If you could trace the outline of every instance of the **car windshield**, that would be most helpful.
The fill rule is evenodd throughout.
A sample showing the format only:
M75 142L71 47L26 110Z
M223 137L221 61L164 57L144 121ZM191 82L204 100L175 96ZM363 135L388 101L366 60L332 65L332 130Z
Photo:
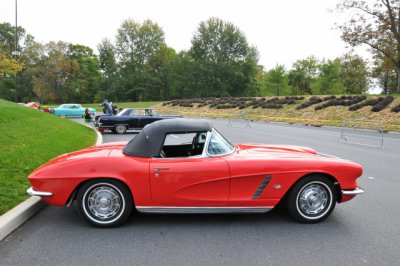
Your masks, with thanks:
M69 104L63 104L59 106L57 107L59 108L65 108L69 107Z
M129 116L133 113L134 109L124 109L118 113L117 116Z
M233 144L232 144L221 135L217 130L213 129L211 135L207 150L207 154L211 156L223 155L228 154L234 151L235 148Z

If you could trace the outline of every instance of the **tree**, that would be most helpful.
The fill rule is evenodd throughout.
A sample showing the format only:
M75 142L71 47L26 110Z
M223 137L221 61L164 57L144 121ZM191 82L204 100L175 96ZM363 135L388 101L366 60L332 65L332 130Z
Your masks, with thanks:
M197 90L200 86L199 85L199 79L200 73L198 72L199 68L193 61L193 60L189 53L184 51L180 51L182 52L178 53L176 59L173 64L173 85L170 92L170 97L174 99L175 98L190 98L199 97L199 91Z
M161 48L165 46L164 36L164 32L158 25L149 20L147 20L140 24L132 20L125 20L122 25L118 30L116 41L116 53L119 66L120 75L119 84L119 89L124 91L123 97L135 101L144 99L145 91L150 88L148 82L148 76L145 72L145 66L148 62Z
M0 23L0 43L2 47L2 50L9 55L12 55L12 52L15 51L15 27L13 26L9 23ZM26 32L25 29L19 26L18 28L17 26L17 30L18 40L17 49L19 52L21 48L20 43L22 43L26 36Z
M315 57L312 56L305 59L297 60L293 65L291 69L288 74L288 82L292 89L292 95L312 94L311 85L317 76L317 70L318 62Z
M99 56L99 60L100 68L105 76L107 77L111 77L116 75L117 70L116 53L114 45L113 45L109 39L104 39L98 46Z
M370 4L362 0L342 0L337 6L336 10L341 11L348 11L351 15L350 19L338 27L342 32L342 39L352 46L367 45L374 51L380 54L388 60L392 62L397 75L397 82L396 91L400 93L400 1L388 0L374 0L374 4Z
M342 94L344 91L344 86L341 80L341 65L339 59L333 60L325 60L321 62L318 66L318 70L319 74L311 84L312 93L315 95L336 94Z
M9 57L5 52L0 49L0 79L4 78L6 74L7 75L14 75L18 72L22 70L22 66L15 61L14 59Z
M68 44L67 57L73 70L70 77L68 79L65 90L73 93L69 96L69 101L89 102L93 102L100 80L99 61L97 55L94 54L92 49L86 46L75 44Z
M14 80L13 78L16 73L22 70L22 66L16 62L16 61L3 51L0 48L0 98L9 99L9 100L14 99L15 93L15 89L14 91L15 85Z
M382 93L387 94L394 90L392 89L396 87L397 82L395 68L393 65L393 62L386 57L379 53L374 53L374 60L372 69L371 76L377 79L378 83L382 88L383 89Z
M21 43L23 43L27 36L25 30L21 27L17 27L18 40L17 47L15 47L16 43L15 34L15 28L8 23L0 23L0 49L2 54L2 58L0 62L1 66L0 66L7 75L2 75L0 69L0 76L2 76L0 82L0 97L6 99L11 100L15 100L19 101L22 97L20 97L21 93L20 88L18 88L18 95L15 88L15 74L19 76L19 72L23 70L23 65L18 57L13 58L13 53L16 49L20 53L22 50Z
M239 62L244 61L249 54L250 50L246 37L239 29L229 22L225 22L217 18L211 18L205 22L201 22L192 40L192 47L190 50L192 57L196 60L202 60L215 63L221 63Z
M265 78L266 84L265 82L266 95L277 95L275 96L285 95L289 94L289 90L288 79L287 73L283 65L278 65L273 69L269 70L266 74Z
M150 100L170 99L170 94L173 89L174 84L173 79L173 71L174 65L176 61L177 56L175 50L165 45L155 54L151 57L146 65L146 70L145 72L149 74L148 78L149 84L148 88L146 91L146 98Z
M118 30L116 44L116 50L119 61L123 65L128 64L132 64L136 66L143 66L165 43L163 30L159 27L157 23L154 23L150 20L143 21L143 25L132 20L125 20Z
M343 55L343 56L339 58L341 66L340 75L340 79L344 86L344 93L349 94L360 94L368 92L368 81L369 73L367 69L367 64L364 59L357 55L348 53Z
M104 78L100 81L99 90L96 95L95 98L96 101L101 101L107 98L122 99L122 95L120 98L120 93L117 86L118 80L118 65L116 59L116 49L109 39L105 39L98 45L99 57L99 64L100 70Z
M195 64L195 70L199 75L195 75L196 81L196 87L197 96L203 97L210 96L242 96L246 94L254 80L257 70L258 52L254 47L250 47L245 36L239 29L229 22L225 22L217 18L210 18L209 20L200 23L192 39L192 46L189 52L190 56Z
M33 88L42 103L51 102L62 102L70 98L74 93L66 90L66 84L73 71L80 67L76 64L71 64L67 56L68 44L63 42L51 42L43 46L43 56L40 64L36 64L32 72L32 78Z
M254 76L253 74L250 83L247 88L246 95L247 96L251 96L256 97L254 96L259 96L263 95L264 82L265 78L265 74L264 67L261 65L257 65L255 72Z

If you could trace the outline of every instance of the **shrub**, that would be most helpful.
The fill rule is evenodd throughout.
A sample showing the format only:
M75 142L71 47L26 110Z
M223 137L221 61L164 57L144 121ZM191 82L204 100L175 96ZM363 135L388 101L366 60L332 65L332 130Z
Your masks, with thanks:
M270 103L266 103L262 105L262 108L265 109L278 109L283 108L283 105L282 104Z
M243 103L239 105L239 109L243 109L247 107L246 104Z
M311 97L308 101L304 102L300 105L296 107L296 110L298 110L306 108L312 105L313 105L323 102L323 100L317 97L313 96L314 97Z
M395 112L396 113L400 112L400 104L397 105L391 109L391 112Z
M375 112L379 112L386 108L389 104L393 102L394 99L393 96L388 96L386 97L378 103L372 107L371 111Z
M379 112L381 111L389 105L394 100L393 96L389 96L385 97L379 97L370 99L363 102L352 105L349 107L349 111L354 111L367 106L373 106L371 110L371 111L375 112Z

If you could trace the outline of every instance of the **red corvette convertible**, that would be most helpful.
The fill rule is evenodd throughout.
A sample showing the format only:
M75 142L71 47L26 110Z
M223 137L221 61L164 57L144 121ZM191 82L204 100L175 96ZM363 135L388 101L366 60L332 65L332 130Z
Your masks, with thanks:
M40 196L51 205L70 206L75 199L81 214L91 224L102 227L110 227L120 225L127 219L134 208L139 212L156 213L231 213L256 212L263 213L269 211L281 201L285 201L289 212L293 218L304 223L317 223L328 217L335 207L336 202L346 202L364 191L358 187L356 180L362 173L362 166L346 160L320 155L310 148L282 145L239 144L233 145L214 129L209 121L184 119L160 120L147 126L129 142L117 142L95 146L60 156L50 161L33 172L28 178L32 186L27 193Z

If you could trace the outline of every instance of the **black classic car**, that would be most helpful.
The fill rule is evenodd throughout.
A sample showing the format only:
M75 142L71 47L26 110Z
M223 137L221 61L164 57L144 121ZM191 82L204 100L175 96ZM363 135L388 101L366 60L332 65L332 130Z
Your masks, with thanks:
M99 132L103 132L106 130L110 130L114 133L120 134L124 134L128 129L140 130L146 125L154 122L159 120L168 119L178 118L182 116L175 116L171 115L165 116L161 116L154 111L153 109L149 108L125 108L116 115L100 115L95 117L95 126Z

